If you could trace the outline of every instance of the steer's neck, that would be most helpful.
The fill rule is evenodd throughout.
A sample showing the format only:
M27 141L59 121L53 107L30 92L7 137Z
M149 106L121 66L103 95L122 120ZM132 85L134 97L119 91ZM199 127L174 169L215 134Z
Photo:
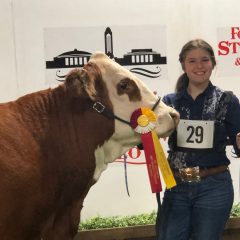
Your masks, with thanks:
M18 104L24 106L20 108L24 122L30 122L27 126L36 140L40 142L53 156L61 153L60 157L75 158L80 158L80 154L83 152L94 158L94 153L97 148L102 146L112 135L114 131L114 121L105 117L93 110L87 100L70 97L65 90L63 85L61 85L54 89L45 90L24 96L17 101Z

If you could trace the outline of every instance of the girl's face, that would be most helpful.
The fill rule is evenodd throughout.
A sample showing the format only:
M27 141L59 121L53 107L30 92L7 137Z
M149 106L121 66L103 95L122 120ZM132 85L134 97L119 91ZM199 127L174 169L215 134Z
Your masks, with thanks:
M183 69L186 73L189 79L189 83L195 85L203 85L208 84L213 68L214 67L211 58L210 54L205 50L200 48L196 48L198 49L194 49L187 52L186 57L182 64Z

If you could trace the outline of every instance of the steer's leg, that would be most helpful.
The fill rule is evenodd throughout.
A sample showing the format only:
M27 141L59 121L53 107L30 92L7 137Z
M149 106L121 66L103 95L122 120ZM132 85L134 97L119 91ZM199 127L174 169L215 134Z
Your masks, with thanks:
M78 231L78 229L80 218L80 212L82 208L83 199L75 202L70 206L66 208L63 211L59 211L56 215L54 221L52 225L47 231L44 237L43 236L43 240L73 240Z

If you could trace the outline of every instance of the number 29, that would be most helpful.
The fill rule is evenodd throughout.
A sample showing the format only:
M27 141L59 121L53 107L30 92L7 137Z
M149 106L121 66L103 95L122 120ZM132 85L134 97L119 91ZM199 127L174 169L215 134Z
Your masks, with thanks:
M194 143L194 142L198 143L202 143L203 141L203 131L204 133L203 127L199 126L196 126L194 129L194 126L189 126L188 125L187 130L189 133L189 135L187 139L187 143Z

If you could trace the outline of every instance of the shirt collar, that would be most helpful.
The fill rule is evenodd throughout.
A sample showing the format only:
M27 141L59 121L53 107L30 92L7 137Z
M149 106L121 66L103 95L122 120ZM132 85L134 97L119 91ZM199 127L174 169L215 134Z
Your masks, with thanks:
M212 92L214 88L213 84L210 82L212 81L210 81L207 87L201 94L202 95L209 96ZM184 89L177 93L176 100L179 100L184 97L187 98L189 98L189 95L187 91L187 88Z

